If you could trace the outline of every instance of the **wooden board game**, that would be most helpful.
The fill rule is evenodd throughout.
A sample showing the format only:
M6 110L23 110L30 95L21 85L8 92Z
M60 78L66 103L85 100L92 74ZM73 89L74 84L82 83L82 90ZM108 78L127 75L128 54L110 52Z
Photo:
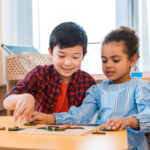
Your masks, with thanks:
M57 135L79 135L77 136L84 135L90 133L95 130L101 128L101 126L97 126L85 125L41 125L33 127L30 128L26 128L23 130L16 131L20 134L42 134Z

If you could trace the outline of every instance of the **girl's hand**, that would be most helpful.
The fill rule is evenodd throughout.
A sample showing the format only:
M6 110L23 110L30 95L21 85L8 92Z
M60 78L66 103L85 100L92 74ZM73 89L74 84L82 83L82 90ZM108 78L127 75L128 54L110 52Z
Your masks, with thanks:
M41 112L34 111L31 115L31 122L38 123L39 123L46 124L44 123L55 124L56 123L55 116L52 114L48 114Z
M21 121L26 118L28 118L29 121L31 119L30 115L31 117L31 112L33 112L35 103L34 97L30 94L26 93L24 94L19 95L17 99L15 108L13 116L14 120L15 121L19 119L19 121Z
M106 126L108 129L118 130L122 130L126 127L137 128L135 129L139 128L139 124L137 119L133 117L129 116L130 117L123 117L113 118L108 120Z

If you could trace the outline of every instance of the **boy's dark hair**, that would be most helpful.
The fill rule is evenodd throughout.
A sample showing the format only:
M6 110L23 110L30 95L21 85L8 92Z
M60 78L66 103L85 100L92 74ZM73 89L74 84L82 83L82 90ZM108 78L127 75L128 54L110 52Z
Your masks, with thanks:
M49 48L50 47L52 52L53 52L53 48L57 45L61 48L66 48L73 47L78 45L83 47L83 57L86 53L87 49L87 37L86 33L82 27L77 24L73 22L65 22L63 23L62 23L55 27L52 32L50 36L49 44Z
M112 41L118 42L123 41L125 45L125 49L124 52L128 55L129 59L135 54L137 54L138 58L139 56L139 49L138 51L139 45L139 39L135 32L136 31L128 27L122 26L120 28L109 33L105 38L102 44L103 45L110 42L114 42Z

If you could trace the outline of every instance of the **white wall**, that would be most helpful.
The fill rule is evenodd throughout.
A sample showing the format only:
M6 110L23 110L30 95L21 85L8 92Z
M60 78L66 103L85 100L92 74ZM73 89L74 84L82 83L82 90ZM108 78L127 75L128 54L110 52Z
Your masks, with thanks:
M11 45L33 45L32 26L32 0L2 0L2 44ZM9 55L3 50L3 71L4 83L6 82L5 77L5 56Z
M32 0L2 0L2 43L10 45L32 45L33 41L32 30Z

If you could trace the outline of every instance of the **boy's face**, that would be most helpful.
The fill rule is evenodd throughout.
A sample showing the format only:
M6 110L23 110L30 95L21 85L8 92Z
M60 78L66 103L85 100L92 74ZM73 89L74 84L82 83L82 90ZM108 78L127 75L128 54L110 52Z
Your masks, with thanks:
M73 74L74 73L80 69L81 64L83 57L83 47L81 46L77 46L66 48L60 48L59 46L55 46L53 50L53 52L52 54L50 50L49 50L52 57L52 60L54 65L56 69L60 75L62 82L66 83L70 81Z
M130 73L131 67L133 67L136 62L136 60L129 60L128 55L124 52L125 46L123 42L110 42L105 44L104 43L102 50L102 67L103 71L107 78L113 81L113 83L122 83L127 81L130 80Z

